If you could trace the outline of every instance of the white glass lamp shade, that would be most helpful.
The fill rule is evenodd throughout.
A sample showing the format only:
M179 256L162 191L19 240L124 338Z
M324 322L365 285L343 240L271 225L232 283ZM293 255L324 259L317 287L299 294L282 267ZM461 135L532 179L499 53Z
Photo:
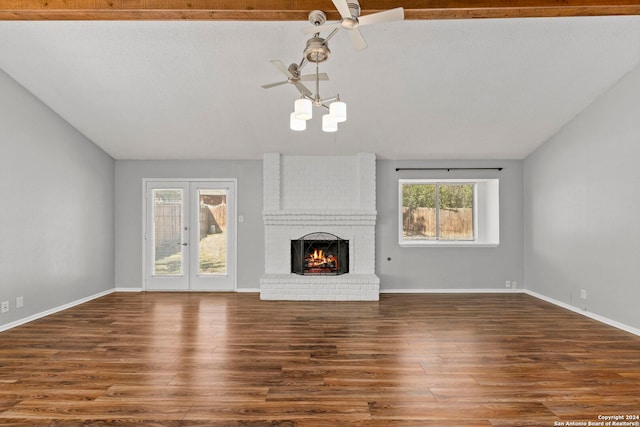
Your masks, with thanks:
M295 117L299 120L308 120L312 118L312 104L311 100L304 98L300 98L295 101L294 106L294 111Z
M325 114L322 118L322 130L325 132L336 132L338 129L338 125L334 118L329 114Z
M347 110L346 103L340 101L336 101L329 105L330 110L330 114L334 119L338 123L347 121Z
M291 129L295 131L304 131L306 128L306 121L304 120L300 120L296 118L295 112L290 114L290 129Z

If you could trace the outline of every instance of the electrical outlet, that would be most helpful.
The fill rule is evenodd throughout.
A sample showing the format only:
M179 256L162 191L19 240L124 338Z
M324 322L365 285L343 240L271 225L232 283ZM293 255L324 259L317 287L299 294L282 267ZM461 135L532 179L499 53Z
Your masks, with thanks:
M581 289L580 293L580 297L581 299L585 299L586 301L587 297L587 291L585 289Z
M16 298L16 308L20 308L24 306L24 297L21 296Z
M0 306L0 313L5 313L9 311L9 302L7 301L3 301Z
M517 288L517 281L512 281L512 288Z
M505 283L506 288L511 288L511 281L507 280Z

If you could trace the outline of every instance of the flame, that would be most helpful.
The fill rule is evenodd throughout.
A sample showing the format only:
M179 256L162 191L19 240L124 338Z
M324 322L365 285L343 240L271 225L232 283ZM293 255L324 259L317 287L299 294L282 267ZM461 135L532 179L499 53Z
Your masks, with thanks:
M333 263L335 269L337 266L337 258L333 255L325 255L323 249L313 249L313 253L308 255L306 260L309 267L327 267L329 263Z

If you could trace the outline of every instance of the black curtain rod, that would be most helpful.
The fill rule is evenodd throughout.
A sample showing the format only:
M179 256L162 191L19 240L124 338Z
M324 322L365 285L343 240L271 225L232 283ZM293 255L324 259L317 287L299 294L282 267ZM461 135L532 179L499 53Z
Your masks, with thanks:
M467 170L494 170L501 171L504 169L501 167L492 167L470 168L466 168L461 168L396 168L395 171L419 171L417 170L426 171L438 171Z

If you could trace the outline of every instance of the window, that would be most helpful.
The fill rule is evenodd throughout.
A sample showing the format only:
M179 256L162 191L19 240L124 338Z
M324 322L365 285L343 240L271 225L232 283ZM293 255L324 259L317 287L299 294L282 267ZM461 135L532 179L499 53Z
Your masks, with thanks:
M498 179L480 180L418 180L404 179L399 181L399 243L403 246L497 246L499 241Z
M407 183L402 186L403 240L475 240L473 206L475 187L474 183L468 184L437 183Z

